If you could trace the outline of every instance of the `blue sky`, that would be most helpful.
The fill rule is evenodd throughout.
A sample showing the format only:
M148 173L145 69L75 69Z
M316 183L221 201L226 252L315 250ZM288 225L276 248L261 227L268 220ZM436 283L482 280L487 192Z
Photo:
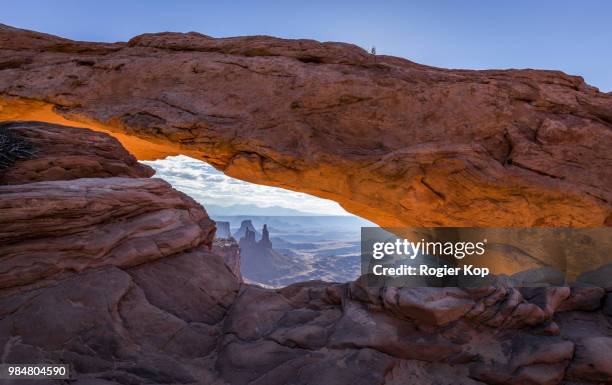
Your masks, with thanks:
M37 30L81 40L120 41L144 32L167 31L196 31L216 37L262 34L291 38L313 38L318 40L352 42L367 48L376 45L378 53L400 56L425 64L453 68L536 68L559 69L571 74L581 75L591 84L607 92L612 91L612 28L610 24L612 1L597 0L479 1L474 0L438 1L298 1L113 1L60 1L14 1L0 0L0 22L19 27Z

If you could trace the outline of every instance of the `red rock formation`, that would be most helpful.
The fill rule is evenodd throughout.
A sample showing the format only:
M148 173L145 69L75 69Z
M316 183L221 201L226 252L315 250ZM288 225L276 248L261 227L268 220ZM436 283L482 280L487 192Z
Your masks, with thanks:
M241 263L241 252L240 248L238 244L233 237L228 238L215 238L213 242L212 248L212 252L222 257L225 263L230 269L235 276L242 282Z
M160 179L137 178L132 176L150 175L150 168L138 164L116 141L107 135L79 129L29 122L6 125L17 138L30 141L34 151L29 159L16 161L5 173L6 186L0 186L0 336L4 362L64 362L72 364L73 377L85 381L94 370L107 373L99 377L120 383L139 379L142 371L159 382L194 382L196 377L204 383L208 383L203 363L200 375L185 370L179 362L186 357L203 357L215 351L221 324L239 289L239 281L219 256L210 252L215 226L201 206ZM62 164L61 171L51 173L43 167L53 168L55 164Z
M106 158L104 148L114 145L110 139L84 132L97 145L74 154L73 167L62 162L57 173L33 165L61 162L52 152L62 147L48 136L63 129L20 123L18 131L39 133L30 139L45 150L10 167L0 188L0 342L4 362L69 362L77 383L326 384L420 383L493 384L612 383L609 289L438 289L370 288L361 281L346 284L304 283L273 291L239 283L220 257L209 251L214 226L200 205L159 180L125 177L143 176L122 150L113 149ZM196 33L141 35L127 43L107 44L75 42L29 31L0 26L0 119L34 119L51 122L77 122L98 130L111 131L141 158L183 153L208 161L228 174L250 181L289 188L337 200L347 209L383 225L597 226L611 223L612 96L600 93L578 78L552 71L453 71L427 67L396 58L372 56L351 45L284 40L265 37L214 39Z
M73 181L58 181L33 183L0 187L0 210L3 214L0 218L0 254L3 268L0 274L0 287L23 285L66 271L79 271L107 265L126 267L137 265L194 248L200 245L210 247L214 230L212 222L198 204L185 195L178 194L167 182L157 179L119 178L86 178Z
M28 159L24 159L5 171L0 170L0 184L19 184L39 181L66 180L79 178L108 177L112 176L129 177L148 177L154 175L154 170L147 166L137 162L135 158L119 145L116 139L100 133L79 128L62 127L38 122L10 122L0 124L0 136L3 132L11 135L15 135L28 144L35 155Z
M217 39L195 33L167 33L139 35L126 43L107 44L76 42L38 33L0 26L0 119L31 119L78 124L112 132L139 158L182 153L205 160L229 175L249 181L301 191L337 201L349 211L384 226L597 226L611 224L612 178L612 97L585 84L582 78L555 71L515 70L466 71L434 68L393 57L370 55L353 45L305 40L287 40L261 36Z
M4 363L69 362L75 384L177 383L210 384L406 384L517 384L591 384L612 382L612 370L607 359L612 353L609 307L611 293L599 288L544 288L519 290L512 288L461 289L369 287L364 279L344 284L308 282L274 291L240 283L220 257L209 251L215 226L200 205L158 179L110 177L46 181L0 186L0 344ZM63 138L60 127L50 127L48 138ZM74 175L82 175L81 164L75 163ZM36 123L22 123L24 133L29 126L39 127ZM19 161L11 167L20 168Z

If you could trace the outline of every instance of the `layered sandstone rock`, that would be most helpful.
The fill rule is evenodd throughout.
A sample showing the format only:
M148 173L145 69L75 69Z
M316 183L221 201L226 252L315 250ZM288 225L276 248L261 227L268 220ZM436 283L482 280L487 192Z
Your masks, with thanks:
M3 362L21 363L42 362L62 362L70 364L74 379L84 383L107 380L112 383L141 382L143 378L159 383L214 383L207 376L206 356L214 352L221 332L220 326L239 289L240 282L220 257L210 251L215 229L214 224L200 205L162 180L130 177L150 174L150 168L138 164L111 136L84 130L30 122L3 125L30 142L35 150L29 159L15 161L6 172L8 185L0 186L0 342L3 350ZM63 164L65 172L46 173L43 164L50 168L55 162ZM36 175L34 183L14 184L30 180L22 175ZM105 178L78 178L89 174ZM185 359L196 359L185 365ZM41 171L28 174L33 168Z
M203 159L229 175L249 181L301 191L337 201L348 210L383 226L598 226L611 224L612 178L612 96L585 84L582 78L555 71L515 70L465 71L427 67L400 58L369 55L360 48L347 44L278 39L264 36L216 39L200 34L161 33L138 36L126 43L107 44L76 42L38 33L0 26L0 119L31 119L78 124L113 132L140 159L182 153Z
M3 214L0 218L0 258L2 266L0 274L0 288L27 284L66 271L76 272L107 265L122 267L134 266L185 251L202 245L210 247L214 231L213 223L199 205L185 195L177 193L169 184L159 179L119 178L84 178L71 181L40 182L21 185L0 186L0 210Z
M18 162L5 170L0 170L0 185L29 183L38 181L67 180L80 178L109 177L113 176L124 177L148 177L153 175L154 171L148 166L141 164L118 143L116 139L104 134L81 128L64 127L38 122L9 122L0 124L0 135L10 135L18 138L29 146L29 150L32 155Z

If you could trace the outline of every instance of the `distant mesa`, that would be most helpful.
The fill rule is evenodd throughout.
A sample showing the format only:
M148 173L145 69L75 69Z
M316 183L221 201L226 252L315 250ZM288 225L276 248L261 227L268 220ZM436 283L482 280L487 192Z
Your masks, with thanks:
M216 221L216 228L217 228L216 232L215 237L221 239L226 239L231 237L230 224L229 222L225 221Z
M238 244L232 236L230 228L230 223L226 221L215 221L216 231L212 247L212 251L216 254L222 256L225 263L240 282L242 281L241 268L241 263L240 249Z
M262 231L262 238L259 243L262 248L266 248L270 249L272 248L272 244L269 237L269 232L267 228L267 224L264 224Z

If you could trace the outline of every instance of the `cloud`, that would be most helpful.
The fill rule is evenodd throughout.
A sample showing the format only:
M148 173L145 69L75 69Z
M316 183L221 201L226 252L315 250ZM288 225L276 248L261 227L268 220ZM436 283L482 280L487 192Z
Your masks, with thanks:
M242 204L251 204L260 207L278 206L315 214L332 215L345 215L349 214L335 202L305 194L282 189L254 184L229 177L215 169L207 163L185 156L177 156L155 161L142 161L156 170L156 177L164 179L177 189L189 195L205 206L211 204L222 206L228 206Z

